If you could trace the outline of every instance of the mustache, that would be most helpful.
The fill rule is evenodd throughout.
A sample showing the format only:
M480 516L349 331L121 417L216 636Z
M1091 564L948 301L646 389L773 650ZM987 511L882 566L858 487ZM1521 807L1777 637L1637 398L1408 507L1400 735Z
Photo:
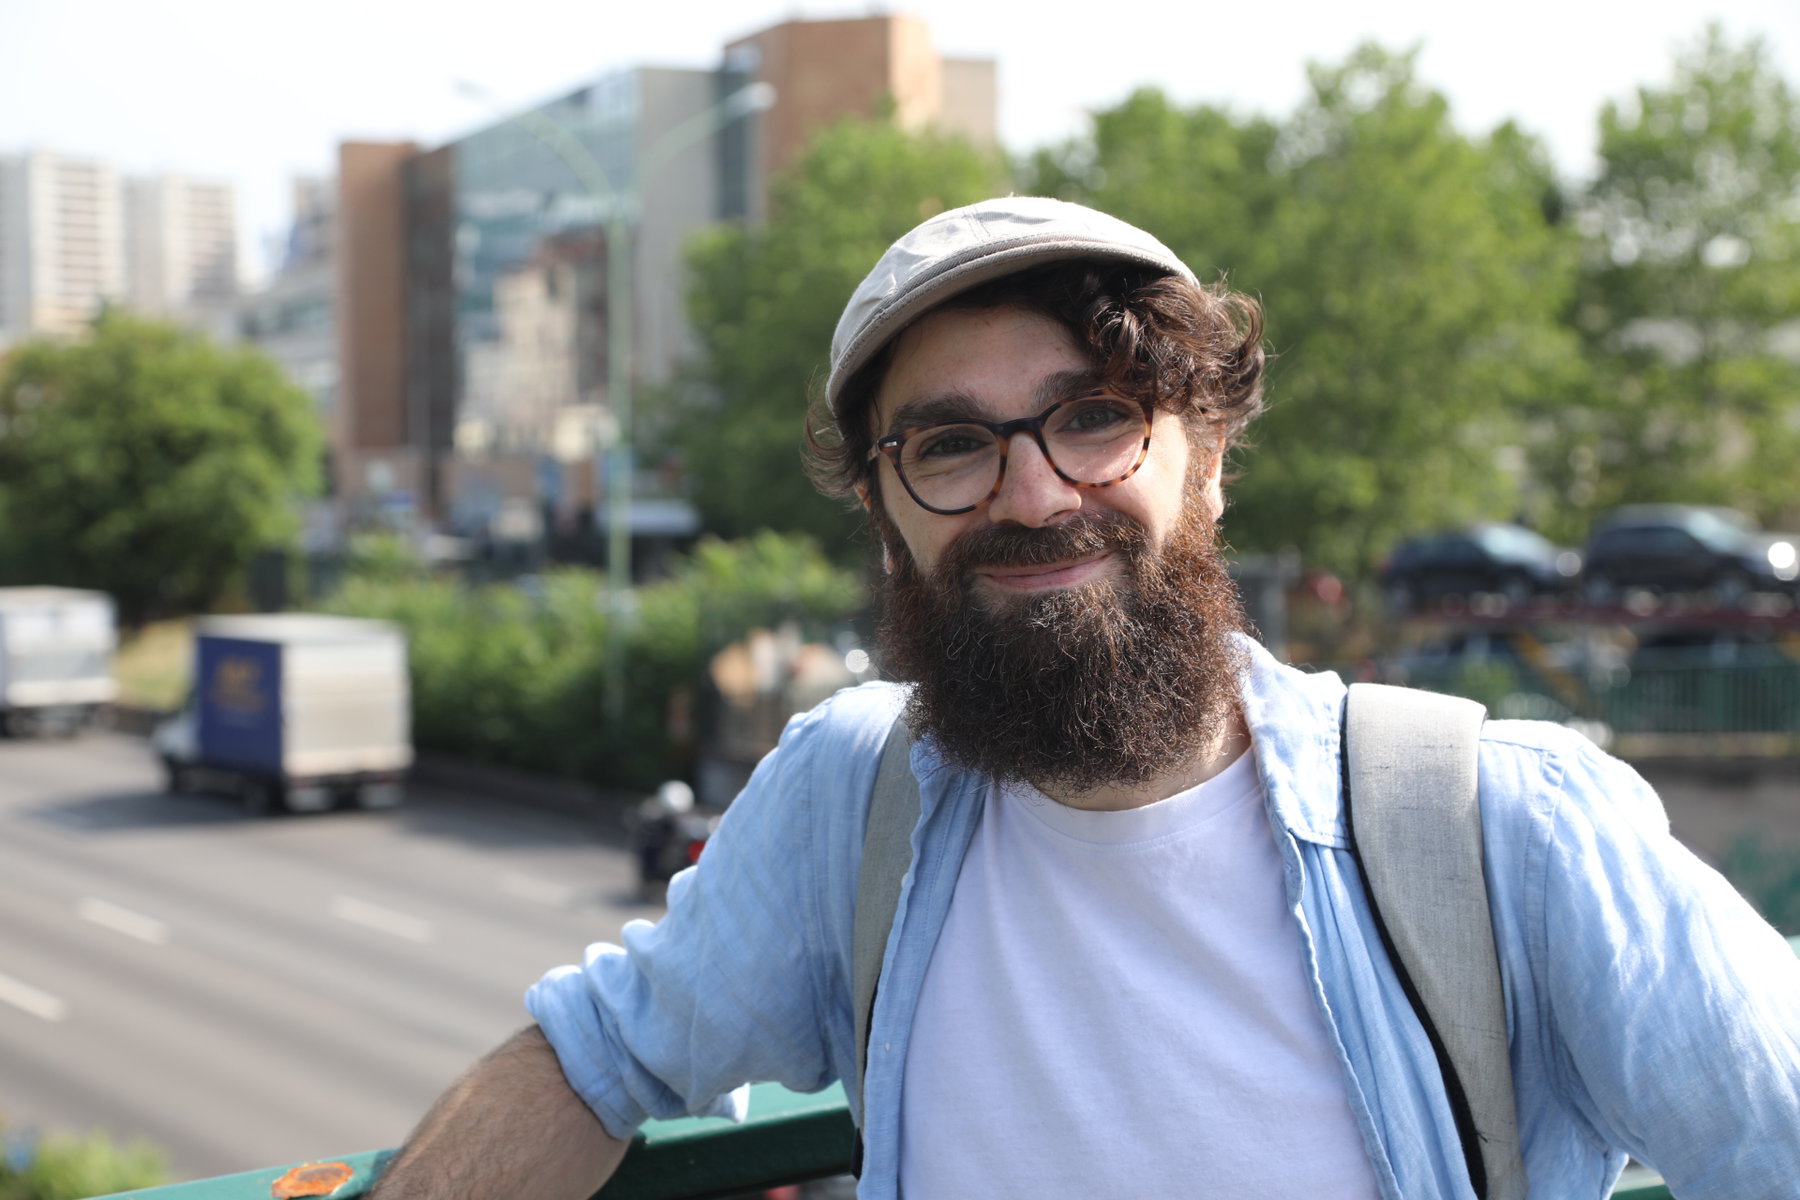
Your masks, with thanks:
M1149 548L1149 535L1142 525L1130 517L1110 509L1078 513L1067 521L1048 526L984 525L965 532L947 548L937 571L943 579L956 579L982 567L1024 567L1041 566L1116 550L1133 556Z

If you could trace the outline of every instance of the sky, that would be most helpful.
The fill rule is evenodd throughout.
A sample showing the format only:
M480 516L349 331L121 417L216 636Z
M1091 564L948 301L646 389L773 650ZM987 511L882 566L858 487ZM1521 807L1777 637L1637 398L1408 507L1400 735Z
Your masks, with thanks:
M641 65L713 68L726 42L785 20L905 12L924 18L940 53L998 60L1001 141L1011 150L1026 150L1083 133L1086 112L1116 104L1139 85L1156 85L1180 102L1224 104L1244 113L1285 114L1304 98L1308 62L1337 63L1364 39L1396 50L1417 47L1421 80L1448 95L1458 126L1479 133L1509 118L1545 139L1561 171L1575 181L1591 172L1600 106L1669 79L1676 52L1715 18L1735 41L1761 35L1786 78L1800 86L1800 0L1515 0L1497 5L1420 0L1265 0L1227 5L1198 0L920 0L892 6L800 0L512 0L483 4L404 0L0 0L0 154L33 148L107 159L131 173L167 172L236 182L248 274L262 271L264 246L286 225L292 176L329 173L340 139L413 140L432 146L616 69Z

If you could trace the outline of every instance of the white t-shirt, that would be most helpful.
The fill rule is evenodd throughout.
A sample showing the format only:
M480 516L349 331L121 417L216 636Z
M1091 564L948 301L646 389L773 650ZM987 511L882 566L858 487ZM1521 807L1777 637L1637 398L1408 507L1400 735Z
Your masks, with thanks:
M1282 867L1252 759L1247 753L1214 779L1160 803L1122 812L1091 812L1064 807L1028 787L996 789L974 836L922 988L905 1067L901 1120L901 1191L906 1200L1223 1197L1359 1200L1378 1195L1373 1173L1347 1099L1345 1077L1311 987L1298 927L1285 899Z

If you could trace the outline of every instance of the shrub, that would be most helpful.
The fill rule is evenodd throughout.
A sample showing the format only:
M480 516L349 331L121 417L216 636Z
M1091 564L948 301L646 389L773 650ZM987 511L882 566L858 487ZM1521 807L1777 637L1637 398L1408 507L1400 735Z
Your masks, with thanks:
M7 1153L0 1160L0 1200L73 1200L162 1185L171 1181L163 1153L140 1138L120 1144L101 1132L84 1135L53 1135L38 1141L7 1139Z
M408 633L413 692L415 741L421 746L615 786L646 788L688 772L690 749L670 723L671 706L693 696L711 653L755 628L792 620L815 632L846 619L862 605L862 587L856 576L830 564L808 538L766 532L741 541L703 540L665 580L637 589L624 643L624 708L618 723L605 719L612 622L603 575L575 569L548 572L529 593L513 583L470 587L439 580L410 579L386 569L359 573L325 606L329 611L394 621Z

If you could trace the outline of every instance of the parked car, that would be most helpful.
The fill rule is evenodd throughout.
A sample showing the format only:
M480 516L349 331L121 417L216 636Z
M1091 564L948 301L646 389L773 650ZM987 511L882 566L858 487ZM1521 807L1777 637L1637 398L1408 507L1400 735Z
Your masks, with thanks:
M1582 563L1576 551L1560 547L1533 531L1512 523L1483 522L1461 530L1440 532L1409 539L1395 548L1380 573L1382 591L1396 611L1407 611L1482 594L1500 595L1513 604L1574 591Z
M1800 591L1800 536L1763 532L1741 513L1708 505L1627 505L1608 514L1593 528L1584 555L1582 591L1591 604L1611 604L1632 589L1669 594L1709 594L1721 604L1739 607L1754 593L1778 592L1793 595Z

